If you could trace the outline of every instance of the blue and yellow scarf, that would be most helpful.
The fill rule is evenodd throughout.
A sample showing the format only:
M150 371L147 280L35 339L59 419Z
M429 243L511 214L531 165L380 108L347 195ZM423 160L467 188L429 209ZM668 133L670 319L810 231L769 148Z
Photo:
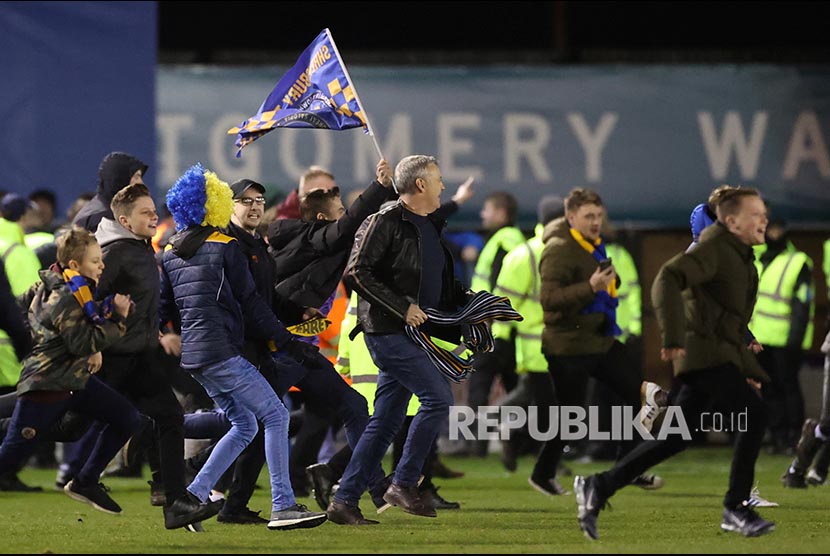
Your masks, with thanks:
M617 296L616 280L612 280L609 285L606 291L597 292L592 303L580 312L581 314L598 313L604 313L606 316L604 335L608 336L617 336L622 334L622 331L617 324L616 319L616 309L619 303ZM585 238L578 230L570 227L570 232L572 236L580 246L593 256L599 262L607 257L605 247L600 237L592 243Z
M109 295L100 303L100 307L94 302L94 293L90 287L87 278L75 271L70 269L63 269L62 275L68 287L88 318L95 324L102 324L112 316L114 295Z

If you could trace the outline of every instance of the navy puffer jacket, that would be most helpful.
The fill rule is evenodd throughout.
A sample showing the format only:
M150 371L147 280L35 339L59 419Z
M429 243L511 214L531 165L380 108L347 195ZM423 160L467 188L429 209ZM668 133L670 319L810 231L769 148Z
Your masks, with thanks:
M246 261L236 240L214 228L193 226L173 236L162 258L160 318L163 323L172 319L177 309L181 320L182 349L181 368L194 370L242 355L246 329L249 337L265 341L273 340L278 348L285 346L292 337L257 292Z

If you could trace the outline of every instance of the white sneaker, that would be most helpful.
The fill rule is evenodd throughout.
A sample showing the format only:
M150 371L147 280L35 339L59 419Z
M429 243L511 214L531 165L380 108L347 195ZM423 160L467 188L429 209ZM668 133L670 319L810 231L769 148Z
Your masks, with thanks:
M641 386L641 402L642 406L639 414L639 418L644 429L650 432L658 420L665 412L667 404L667 394L658 384L651 382L644 381Z
M224 500L225 496L223 492L215 490L211 490L209 496L209 502L215 502L219 500Z
M761 507L778 507L780 504L773 502L769 501L760 496L757 485L751 490L750 497L745 504L750 508Z
M808 471L805 477L807 483L814 486L819 486L824 484L826 480L826 477L823 477L816 472L812 467Z

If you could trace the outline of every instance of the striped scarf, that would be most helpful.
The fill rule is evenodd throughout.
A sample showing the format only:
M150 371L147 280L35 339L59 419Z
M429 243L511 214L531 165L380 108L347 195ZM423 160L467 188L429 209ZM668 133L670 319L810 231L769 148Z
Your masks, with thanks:
M95 302L93 292L88 283L87 278L75 271L70 269L66 269L62 271L62 276L73 295L83 310L86 316L95 324L103 324L105 320L111 318L113 311L113 295L107 296L101 303L99 308Z
M449 313L430 308L423 309L428 316L430 324L442 326L462 325L465 331L463 341L456 349L448 349L429 336L413 326L407 324L406 329L407 336L424 350L430 359L445 376L458 384L474 371L473 358L465 358L462 354L468 349L474 352L492 352L494 348L494 339L487 320L511 320L520 321L524 318L513 309L507 297L498 297L486 291L479 291L465 306L453 313Z
M581 314L598 313L604 313L606 317L604 335L609 336L617 336L622 334L622 331L617 324L616 317L616 312L619 302L617 294L616 280L611 280L606 291L597 292L592 303L580 312ZM579 245L594 257L598 262L607 258L605 247L600 237L593 242L588 241L578 230L570 227L570 233Z

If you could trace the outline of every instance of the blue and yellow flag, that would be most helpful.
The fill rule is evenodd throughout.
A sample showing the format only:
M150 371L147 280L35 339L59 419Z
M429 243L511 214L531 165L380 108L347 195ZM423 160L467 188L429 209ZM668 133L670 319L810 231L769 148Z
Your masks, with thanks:
M328 29L324 29L302 54L295 65L276 85L255 115L229 130L227 134L238 134L235 144L238 148L237 157L241 156L242 148L276 128L285 127L339 130L364 127L368 133L366 117L347 72Z

